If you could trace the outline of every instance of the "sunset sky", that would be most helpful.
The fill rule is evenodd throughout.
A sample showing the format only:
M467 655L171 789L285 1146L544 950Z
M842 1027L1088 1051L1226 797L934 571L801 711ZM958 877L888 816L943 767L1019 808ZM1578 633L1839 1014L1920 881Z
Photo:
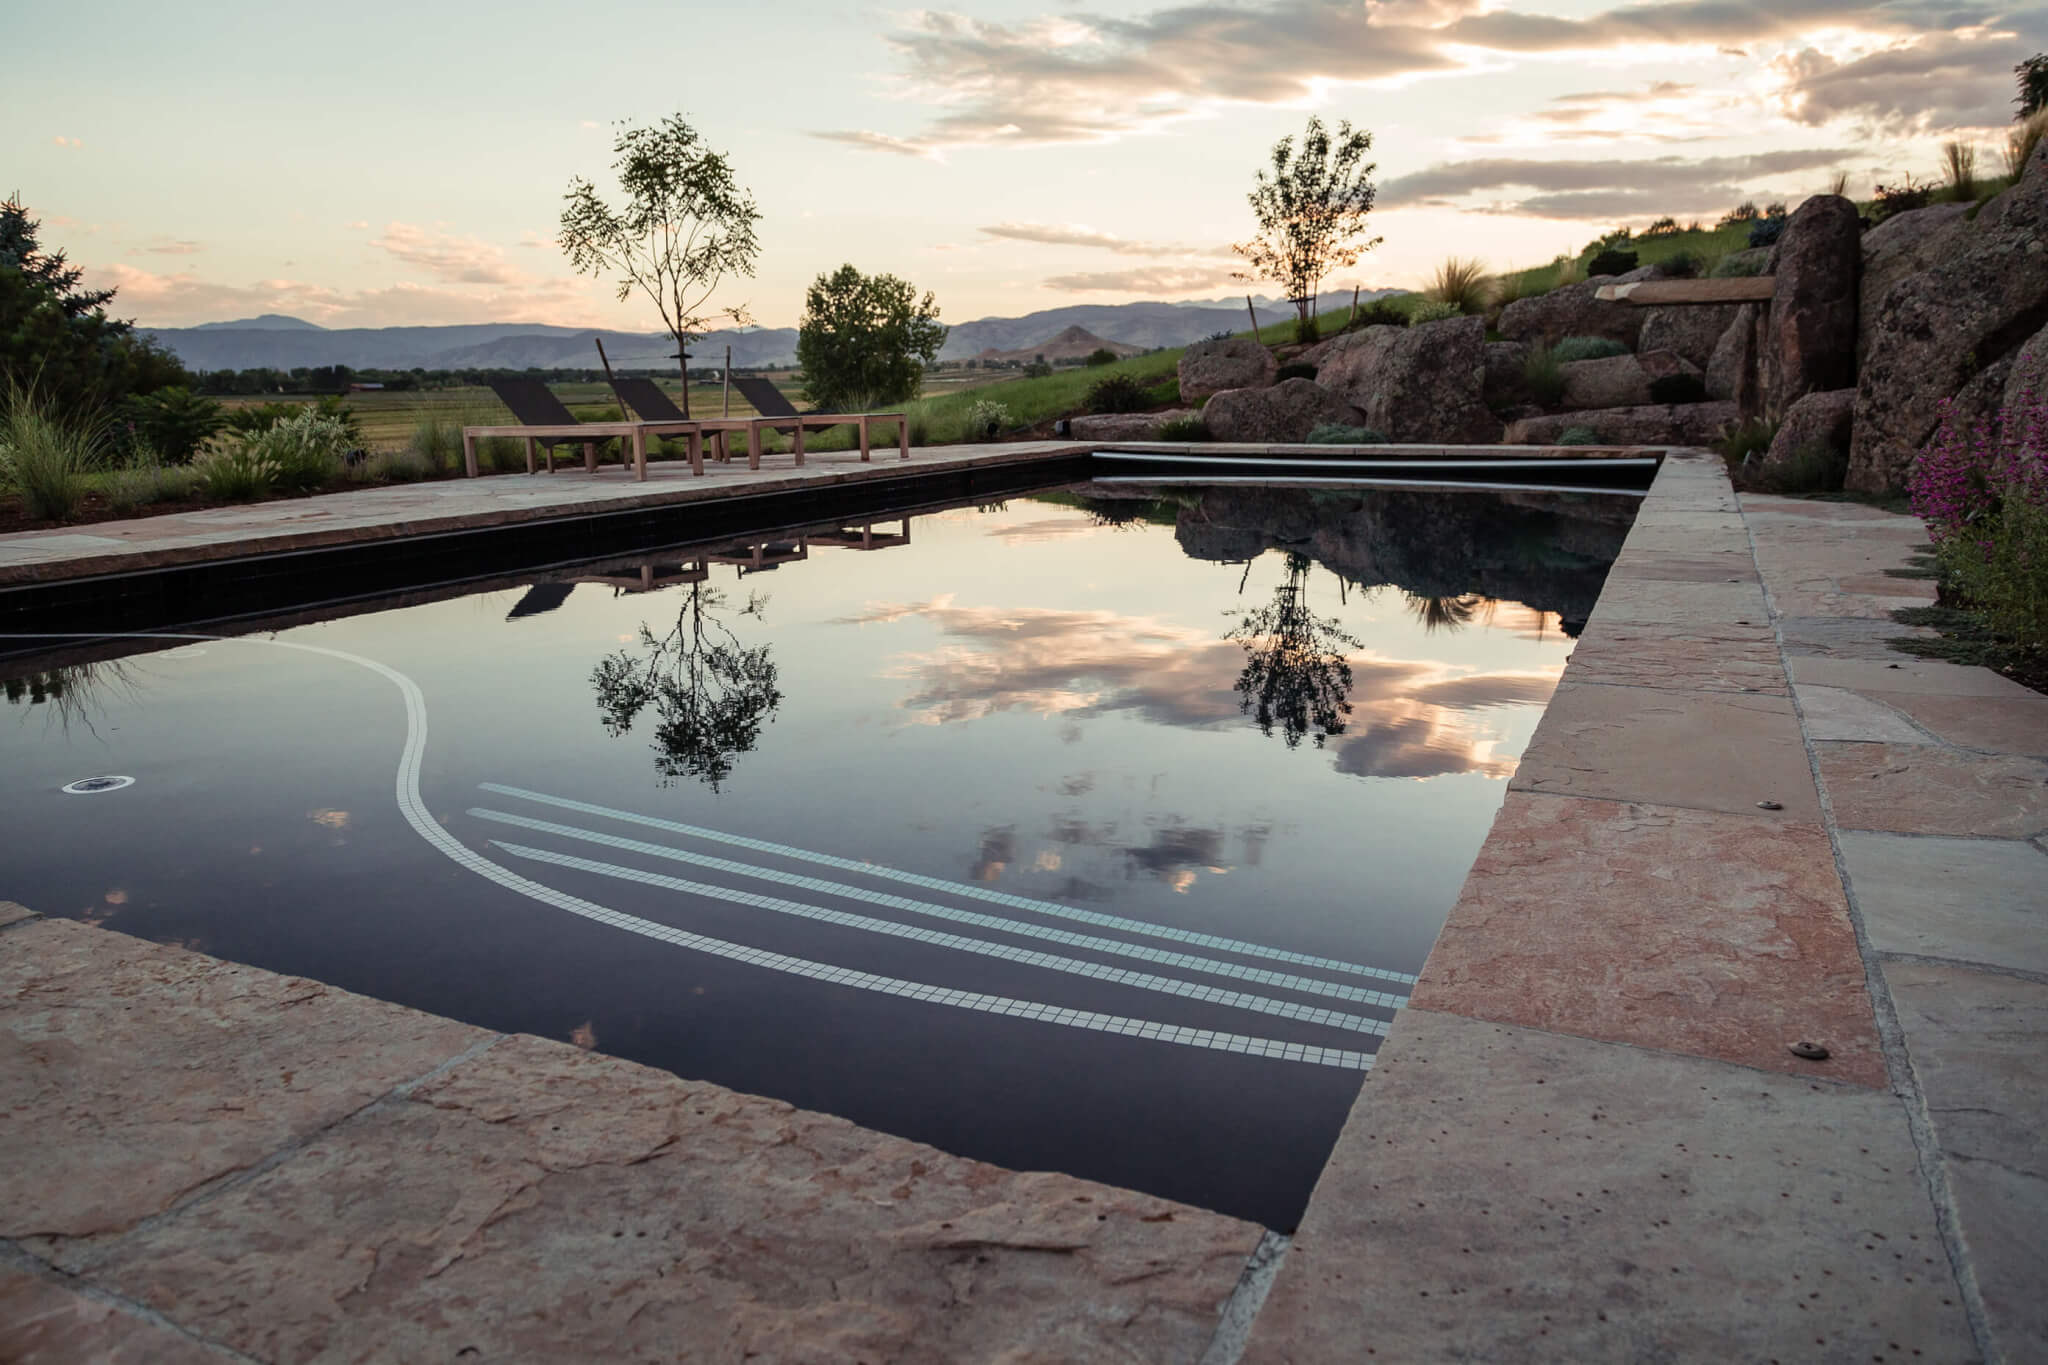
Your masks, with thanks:
M1614 7L1595 0L1263 0L1202 4L1009 1L925 10L845 2L765 5L453 3L335 7L86 3L17 13L0 113L8 182L96 284L119 286L116 312L165 327L279 311L332 327L517 320L652 329L646 304L617 304L605 284L575 276L551 241L565 185L578 173L605 183L614 124L683 113L732 158L763 212L760 272L723 293L765 325L793 325L808 281L845 261L933 288L949 322L1071 304L1240 295L1227 245L1252 231L1244 196L1271 143L1315 113L1374 133L1382 246L1331 285L1415 284L1446 254L1476 255L1495 269L1541 263L1617 223L1715 217L1743 198L1802 198L1846 170L1859 196L1877 179L1935 175L1942 140L1972 140L1995 172L2012 110L2014 62L2048 47L2048 5L1936 0L1671 0Z

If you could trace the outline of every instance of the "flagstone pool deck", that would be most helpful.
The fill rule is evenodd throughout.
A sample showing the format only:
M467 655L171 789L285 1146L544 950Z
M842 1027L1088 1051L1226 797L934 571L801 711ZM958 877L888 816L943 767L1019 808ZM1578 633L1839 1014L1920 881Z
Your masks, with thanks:
M1896 654L1890 608L1929 600L1926 582L1889 576L1925 538L1917 522L1859 506L1734 495L1715 457L1669 454L1407 1007L1399 1013L1291 1244L1241 1221L1059 1175L1012 1173L799 1110L531 1037L507 1036L76 923L0 909L0 1359L37 1362L363 1359L905 1361L2027 1361L2048 1351L2048 700L1991 673Z

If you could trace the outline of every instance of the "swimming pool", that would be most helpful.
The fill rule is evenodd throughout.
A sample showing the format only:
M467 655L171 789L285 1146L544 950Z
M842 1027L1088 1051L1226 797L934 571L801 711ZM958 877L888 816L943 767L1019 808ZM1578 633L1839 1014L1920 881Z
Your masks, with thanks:
M1121 485L1058 488L992 505L794 528L267 619L88 643L0 662L7 898L503 1030L534 1032L788 1101L1015 1168L1065 1170L1290 1228L1379 1042L1441 925L1634 511L1608 495ZM64 788L110 775L134 780L102 791Z

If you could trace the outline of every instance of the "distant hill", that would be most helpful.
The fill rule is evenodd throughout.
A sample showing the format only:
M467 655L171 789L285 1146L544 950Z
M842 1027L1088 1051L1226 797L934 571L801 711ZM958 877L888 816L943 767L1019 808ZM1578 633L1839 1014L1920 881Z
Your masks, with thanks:
M199 370L308 367L339 364L358 369L587 368L598 363L593 339L601 337L614 368L664 370L674 365L672 340L664 335L520 323L329 329L284 315L267 314L257 318L179 328L139 329L167 346L186 366ZM1087 335L1090 350L1106 343L1136 351L1183 345L1218 333L1244 330L1250 322L1244 307L1199 307L1161 302L1073 305L1011 318L983 318L952 326L939 358L955 362L991 352L1037 352L1072 330ZM797 334L795 328L749 328L714 331L691 345L694 363L721 364L728 344L735 367L764 368L794 364ZM1286 305L1261 304L1257 313L1262 326L1292 315ZM1347 306L1351 295L1326 294L1319 305L1325 312Z
M1042 356L1048 362L1085 358L1101 350L1107 350L1119 357L1143 353L1143 348L1102 338L1079 326L1071 326L1045 340L1013 351L986 350L975 359L1005 363L1027 363Z

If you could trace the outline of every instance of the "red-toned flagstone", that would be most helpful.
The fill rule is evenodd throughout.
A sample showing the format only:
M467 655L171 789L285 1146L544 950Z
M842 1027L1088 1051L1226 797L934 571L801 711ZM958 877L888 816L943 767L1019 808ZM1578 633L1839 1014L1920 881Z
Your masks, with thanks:
M1511 792L1427 963L1410 1002L1417 1007L1713 1058L1776 1071L1884 1087L1887 1077L1861 960L1827 836L1818 825L1749 816ZM1821 1064L1794 1058L1787 1044L1804 1039L1826 1044L1833 1056Z
M1981 837L2026 838L2048 831L2048 761L2029 757L1976 754L1938 746L1819 742L1814 746L1837 824L1844 829Z

